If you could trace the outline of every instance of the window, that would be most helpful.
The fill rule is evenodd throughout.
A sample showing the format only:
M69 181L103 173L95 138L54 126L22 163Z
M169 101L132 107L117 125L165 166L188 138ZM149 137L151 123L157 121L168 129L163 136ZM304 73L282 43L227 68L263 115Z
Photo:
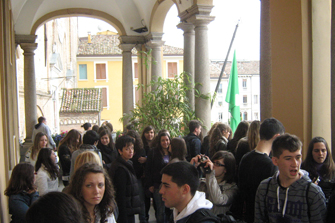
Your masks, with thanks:
M96 79L99 80L105 80L106 78L106 64L104 63L96 63Z
M107 108L108 106L108 100L107 89L108 88L104 87L100 89L102 89L102 104L104 108Z
M245 90L247 87L247 79L243 79L242 82L242 86Z
M243 115L243 120L247 120L248 119L248 115L247 112L244 112Z
M219 106L221 107L223 104L223 97L222 96L219 96L217 97L218 105Z
M102 102L102 106L103 108L107 108L108 111L109 107L109 95L108 97L109 91L108 86L99 86L95 88L100 88L102 91L102 99L101 97ZM89 121L84 121L87 122Z
M259 120L258 112L255 112L254 115L254 120Z
M177 62L168 62L168 78L174 78L175 75L177 75Z
M243 104L247 104L247 95L243 95Z
M79 64L79 80L87 80L87 65L85 64Z
M138 78L138 63L134 63L134 78Z
M219 84L218 93L222 93L222 83Z
M258 95L254 95L254 104L258 104Z
M222 122L223 117L223 113L221 112L219 112L218 115L218 121L221 122Z
M139 103L139 97L140 89L136 89L138 88L135 86L133 88L135 94L135 98L134 102L135 102L134 106Z

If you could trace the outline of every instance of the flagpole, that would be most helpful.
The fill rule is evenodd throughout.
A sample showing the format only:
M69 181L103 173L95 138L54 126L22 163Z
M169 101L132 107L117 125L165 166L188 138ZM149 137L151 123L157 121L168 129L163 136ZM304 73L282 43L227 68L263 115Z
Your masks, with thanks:
M221 83L222 76L226 66L228 58L232 45L234 41L237 30L239 23L240 20L238 20L238 21L235 28L232 38L227 54L222 68L220 74L213 96L211 103L211 109L212 109L215 97L215 96L217 93L219 87L220 81Z

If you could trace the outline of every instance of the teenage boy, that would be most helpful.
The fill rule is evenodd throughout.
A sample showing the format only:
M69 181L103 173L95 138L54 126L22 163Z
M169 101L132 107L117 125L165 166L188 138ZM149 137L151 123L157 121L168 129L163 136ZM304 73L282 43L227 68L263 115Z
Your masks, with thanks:
M272 177L262 181L257 190L255 202L255 222L323 222L326 212L326 205L324 195L320 187L313 183L311 181L307 173L300 170L302 159L301 149L302 145L301 141L295 135L285 134L276 138L273 143L272 148L273 155L272 160L274 164L278 167L279 171L275 173Z
M191 120L189 123L189 129L190 133L186 136L184 138L185 141L187 146L187 153L186 160L189 161L194 157L199 154L200 154L201 148L201 141L200 139L201 127L202 129L201 124L198 120Z
M212 223L217 222L217 219L210 211L213 205L210 201L205 198L205 193L197 191L199 184L198 172L196 168L191 164L182 160L181 162L172 163L163 168L161 172L162 174L162 180L161 188L159 192L161 194L166 207L170 208L174 208L173 215L170 220L171 223Z
M242 198L237 201L239 207L242 206L236 214L239 216L243 215L243 205L245 205L244 221L251 223L254 221L254 211L255 197L257 189L261 181L273 175L277 171L277 167L273 163L270 157L269 157L274 139L285 132L284 127L280 121L274 118L270 118L263 121L260 127L260 140L255 149L243 156L240 162L238 176L238 187Z

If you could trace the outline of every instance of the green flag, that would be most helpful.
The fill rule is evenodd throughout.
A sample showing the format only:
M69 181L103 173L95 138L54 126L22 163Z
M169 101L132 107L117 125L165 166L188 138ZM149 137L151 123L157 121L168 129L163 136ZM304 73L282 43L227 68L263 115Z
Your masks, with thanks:
M240 109L237 98L239 93L238 78L237 66L236 57L236 51L234 51L234 55L231 70L227 92L225 101L230 104L229 105L229 112L231 113L231 117L230 124L233 134L241 120L240 119Z

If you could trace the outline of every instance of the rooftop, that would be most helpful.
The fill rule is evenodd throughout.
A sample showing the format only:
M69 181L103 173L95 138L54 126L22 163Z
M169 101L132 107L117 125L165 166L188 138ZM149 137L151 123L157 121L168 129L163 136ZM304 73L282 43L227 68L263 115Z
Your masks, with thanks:
M95 112L100 112L102 109L102 92L101 88L73 88L71 89L63 89L63 93L60 110L60 113L74 113Z
M107 32L106 34L91 35L91 43L88 43L88 41L89 37L83 37L79 38L77 56L119 56L122 54L122 50L118 47L120 43L119 36L119 35L112 34ZM183 55L183 49L181 48L165 45L163 47L163 54L166 55ZM132 52L133 56L137 54L137 50L133 48Z

